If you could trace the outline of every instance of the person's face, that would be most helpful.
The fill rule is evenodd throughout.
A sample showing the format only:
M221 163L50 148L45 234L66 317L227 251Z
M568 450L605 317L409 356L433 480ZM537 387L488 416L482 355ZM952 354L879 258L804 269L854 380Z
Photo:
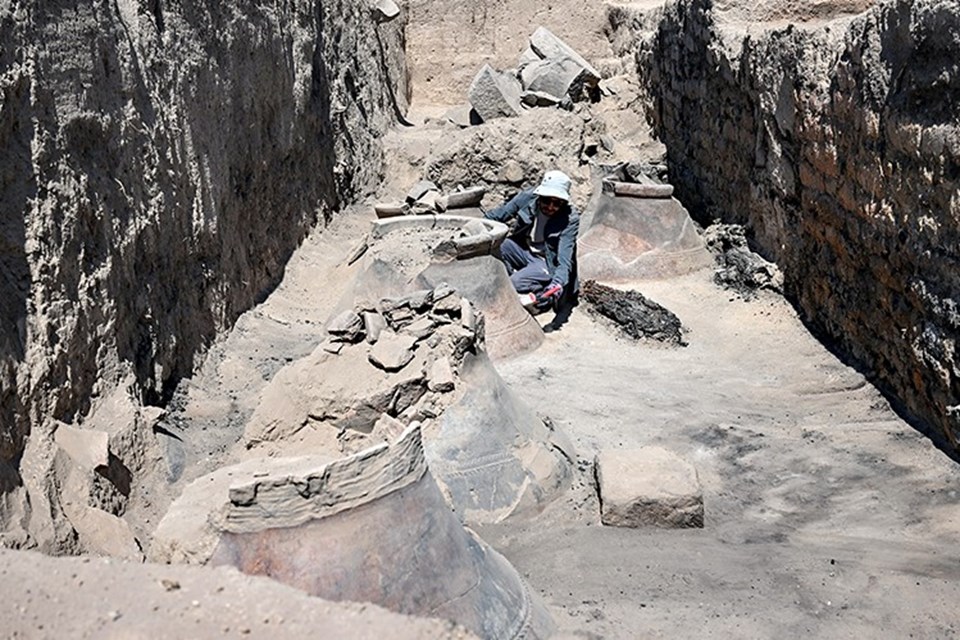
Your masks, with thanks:
M545 215L549 217L557 213L562 207L565 202L561 199L553 197L539 196L538 199L538 205L541 212Z

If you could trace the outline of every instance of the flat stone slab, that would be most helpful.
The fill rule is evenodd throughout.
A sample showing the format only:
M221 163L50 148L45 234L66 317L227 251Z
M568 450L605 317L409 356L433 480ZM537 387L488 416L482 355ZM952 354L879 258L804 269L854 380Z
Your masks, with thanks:
M606 525L624 527L703 528L704 511L701 485L695 468L672 452L659 447L645 447L631 450L607 450L599 452L595 458L597 482L601 505L601 522Z
M577 52L550 31L544 27L540 27L530 36L530 48L543 59L564 60L569 60L582 69L587 83L596 84L600 79L600 73Z
M394 372L402 369L415 358L413 350L418 338L412 335L398 335L388 330L384 330L376 344L371 348L368 358L371 363L389 372Z

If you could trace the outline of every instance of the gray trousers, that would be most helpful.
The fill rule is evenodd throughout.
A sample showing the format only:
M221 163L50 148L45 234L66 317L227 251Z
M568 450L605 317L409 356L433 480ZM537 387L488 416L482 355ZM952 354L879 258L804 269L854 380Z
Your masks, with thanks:
M505 265L511 281L515 289L518 293L538 292L544 288L550 283L552 278L544 258L533 253L522 247L510 238L503 240L500 249L500 258Z

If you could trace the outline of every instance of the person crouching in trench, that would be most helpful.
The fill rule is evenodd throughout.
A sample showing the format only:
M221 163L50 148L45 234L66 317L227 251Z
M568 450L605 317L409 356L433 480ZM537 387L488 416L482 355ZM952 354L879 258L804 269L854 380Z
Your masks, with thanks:
M484 214L486 218L506 223L513 229L500 248L500 258L505 265L515 290L521 295L521 301L540 310L557 307L566 292L571 296L576 293L576 243L579 226L579 213L570 201L571 179L563 172L554 170L546 172L540 184L535 189L523 191L503 205Z

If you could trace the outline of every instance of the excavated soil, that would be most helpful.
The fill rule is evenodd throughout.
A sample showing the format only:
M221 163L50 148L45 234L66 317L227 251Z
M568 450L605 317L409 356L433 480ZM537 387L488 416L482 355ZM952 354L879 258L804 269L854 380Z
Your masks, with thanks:
M643 638L707 637L946 638L960 635L955 603L960 601L960 567L953 552L960 544L960 466L903 420L871 383L811 336L784 297L764 289L747 300L716 285L712 268L629 287L678 316L686 346L632 340L578 306L562 324L548 314L537 317L550 330L539 350L495 365L514 392L572 439L576 472L571 488L539 515L481 527L477 533L511 561L548 606L564 638ZM326 337L324 324L350 286L347 262L375 219L370 202L340 211L326 227L315 229L289 261L281 284L214 344L198 372L180 386L157 429L164 457L129 505L126 518L145 545L170 503L188 482L229 462L263 390L284 366L310 354ZM123 626L134 617L157 619L157 636L300 635L307 628L298 593L263 580L239 580L234 572L150 567L146 578L115 562L73 560L36 572L29 556L4 554L1 578L34 584L24 597L4 605L4 616L21 612L8 634L30 637L143 634ZM650 445L668 448L696 467L704 489L705 528L693 530L631 529L601 526L592 462L599 451ZM420 166L471 168L471 156L429 166L433 149L456 157L449 128L417 124L390 134L386 192L399 193ZM638 161L659 159L646 127L624 128L636 112L606 116ZM456 100L451 88L415 91L415 113L436 113ZM60 591L54 587L71 580L101 585L112 605ZM534 180L541 165L556 159L540 148L522 160L523 177L494 193ZM376 620L349 631L351 637L381 636L391 620L378 610ZM405 637L460 637L449 626L424 624ZM778 20L797 16L797 3L780 3L780 10L764 5L761 19ZM584 165L573 175L579 201L589 197L590 170ZM414 43L436 54L456 32ZM471 14L490 33L486 20L504 19L500 9ZM399 243L391 260L409 260L415 245ZM508 126L537 132L536 113ZM440 83L439 76L422 77L426 66L415 66L413 79ZM273 631L278 616L295 626ZM449 87L463 88L465 77L460 71ZM554 18L560 7L529 14ZM411 38L431 25L416 21ZM344 628L327 618L333 636ZM816 19L830 13L817 2ZM222 603L224 589L239 599ZM844 12L867 3L843 3ZM337 615L356 616L353 606Z

